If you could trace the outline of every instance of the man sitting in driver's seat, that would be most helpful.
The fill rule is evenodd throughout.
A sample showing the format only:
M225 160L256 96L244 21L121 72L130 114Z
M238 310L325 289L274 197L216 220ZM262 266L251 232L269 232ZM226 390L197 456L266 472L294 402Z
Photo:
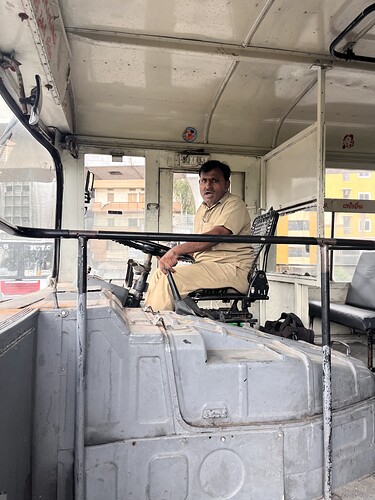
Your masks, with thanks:
M253 250L251 244L245 243L185 242L170 249L159 261L159 268L152 275L145 301L145 306L151 306L154 311L161 310L173 310L174 306L172 294L166 275L169 269L172 273L182 299L195 290L202 288L214 288L233 287L241 293L246 293L248 288L247 276L253 260ZM250 235L250 217L244 201L229 192L231 171L228 165L215 160L210 160L203 164L199 171L199 181L200 191L203 201L195 216L194 229L195 233L209 235ZM195 264L176 266L180 255L184 254L194 254Z

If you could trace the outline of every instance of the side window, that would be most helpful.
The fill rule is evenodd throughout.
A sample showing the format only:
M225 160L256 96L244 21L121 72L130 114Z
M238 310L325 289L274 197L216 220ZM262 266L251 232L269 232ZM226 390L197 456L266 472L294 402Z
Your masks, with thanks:
M94 175L93 196L85 214L85 229L144 232L145 218L144 196L145 190L145 158L125 156L119 161L113 161L112 155L90 154L85 154L85 168L91 171ZM100 276L105 279L123 282L128 260L131 258L143 262L145 256L142 252L111 241L91 240L89 244L88 261L92 273Z
M303 245L288 244L290 245L276 245L276 271L285 274L312 276L316 276L317 271L316 266L317 260L315 248ZM316 207L306 207L293 212L287 212L280 215L277 227L277 236L288 236L303 237L316 236L317 220Z
M181 173L175 172L173 175L173 209L172 232L179 233L194 233L194 219L196 211L196 208L201 202L198 185L199 177L197 173Z
M54 161L50 154L28 131L17 119L0 95L0 200L0 216L8 222L19 226L51 228L55 228L56 192L56 178ZM18 238L0 231L0 295L4 297L26 293L37 290L47 285L47 277L52 273L54 240L35 240Z
M356 200L375 200L375 189L372 172L352 169L326 169L326 198ZM366 239L375 239L375 213L365 213L365 204L353 201L345 204L347 208L345 213L338 212L334 214L334 237L341 238ZM361 252L352 250L337 250L333 252L333 260L332 277L334 281L350 281L357 263L359 256ZM331 230L332 214L327 214L326 236L331 236Z

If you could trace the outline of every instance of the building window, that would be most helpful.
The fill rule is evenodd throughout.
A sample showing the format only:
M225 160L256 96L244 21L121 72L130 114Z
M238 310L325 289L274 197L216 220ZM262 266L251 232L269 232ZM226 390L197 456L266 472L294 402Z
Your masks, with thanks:
M345 181L350 181L350 174L348 173L343 173L342 176L342 180Z
M108 192L107 195L107 202L109 203L114 202L114 192Z
M351 216L343 216L343 234L350 234L351 228Z
M308 231L310 227L310 221L306 220L289 220L288 223L288 230L293 231Z
M359 224L358 229L359 227L359 232L367 232L371 231L371 220L367 219L363 220L359 220Z
M367 192L359 192L358 195L358 199L366 200L370 200L371 196L371 193Z
M288 249L288 255L290 258L303 257L308 257L309 255L309 250L306 246L302 246L294 247L290 246Z
M134 228L138 227L138 219L136 218L129 218L128 221L128 226L130 227L134 227Z
M371 177L371 173L369 172L358 172L358 177L363 178L369 178Z
M136 194L128 194L128 201L131 202L137 202L138 200L138 195Z
M350 198L350 195L351 189L344 189L342 190L343 192L343 198L346 199Z

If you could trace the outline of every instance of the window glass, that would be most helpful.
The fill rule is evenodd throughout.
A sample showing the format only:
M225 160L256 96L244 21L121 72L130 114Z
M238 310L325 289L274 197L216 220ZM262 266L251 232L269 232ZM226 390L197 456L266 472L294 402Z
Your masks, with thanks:
M276 245L276 271L285 274L290 274L312 276L316 276L317 253L316 246L311 246L291 244L287 245ZM317 233L317 216L315 207L306 207L297 211L281 214L277 226L277 236L315 237Z
M173 175L173 211L172 232L179 233L192 234L194 231L194 221L196 210L202 202L199 189L199 177L198 173L181 173L175 172Z
M85 154L85 171L90 170L94 175L94 186L93 196L87 207L85 217L85 229L122 231L133 232L143 232L145 223L145 208L144 203L145 181L145 157L135 157L123 156L121 161L112 161L112 155ZM89 240L88 264L91 268L91 274L98 275L104 279L123 282L127 266L127 261L131 258L143 263L144 255L141 251L111 241Z
M366 171L351 169L326 169L326 198L373 200L375 199L374 173L371 171ZM362 213L355 209L356 204L353 203L353 212L337 213L334 214L334 237L340 238L367 239L374 239L375 235L375 213ZM332 276L334 281L350 281L354 272L361 251L357 250L337 250L333 252L333 263ZM326 213L326 235L331 236L331 226L332 214Z
M49 153L25 128L17 119L0 95L0 200L0 217L13 224L31 227L55 228L56 183L55 167L53 159ZM0 296L6 297L38 290L42 287L47 285L47 276L51 274L53 262L53 240L39 240L21 239L0 231Z
M358 195L358 199L369 200L371 199L371 193L367 192L359 192Z

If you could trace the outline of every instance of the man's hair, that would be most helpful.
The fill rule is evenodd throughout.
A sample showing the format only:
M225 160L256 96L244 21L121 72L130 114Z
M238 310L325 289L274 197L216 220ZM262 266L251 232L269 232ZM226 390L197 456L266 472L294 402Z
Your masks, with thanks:
M215 169L219 169L223 174L225 181L229 181L231 174L231 170L229 166L228 165L217 160L210 160L202 164L202 165L199 170L199 175L200 177L202 173L207 173L212 170Z

